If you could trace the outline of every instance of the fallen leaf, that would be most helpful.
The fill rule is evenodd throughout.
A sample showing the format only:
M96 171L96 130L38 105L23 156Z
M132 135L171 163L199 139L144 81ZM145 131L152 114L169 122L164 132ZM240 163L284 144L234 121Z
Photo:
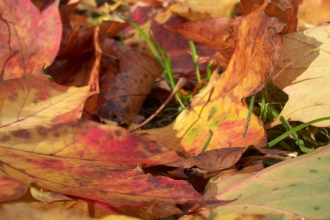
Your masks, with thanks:
M272 17L276 17L278 19L287 25L284 28L281 32L281 34L287 34L296 31L297 27L298 20L297 17L298 7L301 0L274 0L276 1L271 1L271 3L266 7L265 12L268 16ZM241 0L241 10L242 16L244 16L250 13L255 10L262 5L263 1L245 0Z
M56 59L50 67L46 69L47 74L51 75L54 81L62 85L79 87L83 86L90 85L90 90L95 94L87 99L84 110L84 117L89 118L97 114L99 105L99 80L101 55L106 56L116 56L116 52L114 52L110 46L105 43L107 36L112 36L127 26L129 23L122 23L111 21L104 21L99 25L81 30L79 26L76 29L70 36L69 40L64 39L64 43L62 40L62 47Z
M27 204L21 203L14 204L4 204L0 209L0 214L4 219L9 220L14 220L18 219L23 220L36 220L34 219L43 220L55 220L59 219L63 220L67 219L74 220L91 220L96 218L90 218L81 214L68 210L59 209L43 210L38 209L31 206ZM109 215L99 220L137 220L139 219L122 215Z
M330 218L330 213L328 206L330 199L330 190L328 185L328 181L330 174L329 166L330 156L330 145L320 148L311 153L273 165L257 173L243 176L241 175L234 175L228 178L216 177L212 179L206 189L205 197L208 199L215 198L221 200L226 200L237 199L220 207L210 207L210 209L204 207L198 211L198 215L201 215L207 218L211 216L220 215L224 215L232 213L257 214L265 215L269 219L279 218L284 219L326 219Z
M77 2L69 5L60 4L59 9L60 14L63 28L62 32L61 47L59 48L63 48L68 42L72 33L73 33L73 29L70 23L71 22L71 18L74 11L78 6L80 3L80 1Z
M100 78L100 102L99 113L102 118L120 122L125 122L126 124L130 124L139 112L145 99L150 92L155 81L162 73L163 71L156 59L147 55L134 50L129 51L121 54L118 73L112 66L108 67L108 71Z
M218 216L217 215L216 220L269 220L266 216L262 215L254 214L240 214L236 213L238 214L229 214ZM185 220L203 220L204 218L205 217L197 216L184 216L184 217L180 219Z
M2 188L7 190L2 190L2 192L0 194L0 202L2 202L18 198L22 195L27 191L27 188L23 181L17 180L10 177L5 174L0 173L0 185Z
M220 148L233 147L246 147L250 145L261 147L266 145L266 141L265 132L261 121L257 116L252 115L249 127L245 138L242 137L248 113L247 107L243 104L241 100L259 91L263 86L269 74L272 72L274 63L278 60L281 47L281 40L280 36L275 34L281 31L284 25L276 19L268 17L264 14L263 10L267 5L267 1L263 6L246 17L242 20L238 30L238 40L234 54L225 72L220 76L215 72L213 76L205 90L193 98L190 109L184 110L177 118L173 124L159 130L158 129L140 131L148 137L157 141L170 149L191 154L197 154L204 151ZM166 140L165 135L172 137Z
M242 18L235 19L231 18L210 18L206 19L188 22L179 25L173 26L175 25L169 26L170 25L165 26L170 30L180 34L186 39L202 43L207 45L213 49L218 51L223 50L228 48L232 48L232 53L234 49L237 39L237 26Z
M52 77L56 83L67 86L71 86L80 87L89 85L91 86L90 90L97 94L99 93L99 73L101 54L102 52L100 48L99 41L99 27L95 26L92 30L91 28L92 34L89 43L92 43L92 48L86 47L84 52L79 54L79 53L66 60L55 60L51 66L46 69L46 73Z
M231 18L213 18L194 21L184 23L179 25L173 26L166 26L166 28L179 34L186 39L189 40L207 45L218 52L214 57L221 66L227 66L231 58L235 48L237 40L237 27L242 19L243 18L239 17L235 19Z
M313 26L324 25L325 23L330 21L329 14L330 6L330 2L326 0L316 0L318 1L310 0L302 0L302 1L299 7L298 14L299 27L303 28Z
M186 168L192 168L190 167L196 166L201 169L205 171L213 171L222 170L227 168L233 165L240 159L242 155L246 150L248 148L240 148L236 147L238 148L230 148L216 149L201 153L193 157L182 160L176 161L178 162L172 162L165 165L170 166L172 166Z
M156 205L163 204L170 209L177 204L182 204L192 201L197 202L203 200L200 194L195 191L191 185L184 181L175 180L159 176L155 177L144 173L140 166L142 164L163 164L181 159L174 151L169 151L157 144L130 133L124 128L100 124L84 120L79 120L85 99L89 94L89 86L77 88L61 86L49 80L42 74L35 76L28 75L21 78L0 82L1 123L0 132L0 154L1 168L0 173L2 186L6 187L6 191L0 192L0 200L14 199L24 194L29 183L36 182L44 189L59 193L105 202L115 207L126 206L140 206L147 205L152 202Z
M171 68L173 72L188 72L194 70L194 68L191 56L192 55L187 52L191 50L190 49L187 40L176 34L164 28L163 24L159 24L156 20L151 20L151 25L150 29L152 33L154 40L162 46L166 53L171 59ZM188 20L178 16L172 16L166 21L165 25L173 24L180 24Z
M329 54L330 42L329 38L330 26L319 26L321 27L311 28L301 32L297 32L282 36L283 40L283 47L280 58L275 67L274 71L271 76L273 83L289 95L289 99L280 114L288 120L295 121L307 122L318 118L330 116L329 106L330 100L326 99L329 95L329 91L328 86L330 69L328 64L330 58ZM312 125L314 126L325 127L330 125L330 121L323 121ZM281 123L278 117L270 126L275 126Z
M238 0L224 0L220 1L214 0L204 0L201 5L201 2L197 0L185 0L183 3L187 5L193 11L198 11L202 13L208 13L213 17L221 17L219 16L225 17L229 17L235 4L239 2Z
M7 204L11 204L24 203L39 209L49 210L52 209L66 209L74 212L83 214L83 215L95 218L99 218L114 214L120 214L120 212L114 208L104 203L87 199L79 198L75 197L71 197L71 200L54 201L50 202L42 202L35 199L31 194L29 189L23 196L17 199L4 202ZM30 184L30 186L37 186L37 184Z
M33 5L31 1L22 0L12 1L2 0L0 4L1 21L0 26L1 49L0 56L0 65L1 71L0 76L0 80L4 80L21 77L26 74L34 74L44 67L49 66L53 61L59 49L62 30L61 22L57 7L59 0L56 1L44 11L40 12L38 8Z
M112 21L102 21L99 25L90 27L82 30L80 30L80 26L77 27L71 35L69 40L67 41L66 45L62 45L62 47L57 56L57 60L64 60L79 56L81 54L93 48L95 43L95 31L98 38L99 43L102 43L107 37L112 36L116 34L121 30L127 27L128 23L123 23Z
M42 202L50 202L59 201L72 200L72 199L62 194L56 193L53 192L40 190L34 187L30 187L30 192L34 199L35 199Z

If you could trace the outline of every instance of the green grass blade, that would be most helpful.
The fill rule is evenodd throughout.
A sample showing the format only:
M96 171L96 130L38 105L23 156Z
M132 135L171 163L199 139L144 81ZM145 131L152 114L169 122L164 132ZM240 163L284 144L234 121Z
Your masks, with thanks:
M197 60L197 55L195 46L193 42L189 40L188 39L188 43L190 47L192 54L192 58L195 71L198 84L201 80L201 78L198 65Z
M282 116L280 116L280 120L282 124L286 129L288 131L292 129L292 128L288 121ZM299 139L297 133L295 132L293 132L292 135L295 140L298 140Z
M168 56L165 51L160 44L157 43L158 47L159 47L164 59L165 65L165 74L172 89L174 89L176 85L173 74L171 67L171 61L169 57ZM181 96L177 93L176 92L175 97L176 99L179 103L182 109L186 108L181 99Z
M254 94L251 98L249 106L249 110L248 115L247 117L245 126L243 134L243 137L244 139L247 132L250 122L251 117L253 110L255 98L256 94Z
M267 115L267 110L266 101L264 93L264 91L262 88L261 93L261 97L260 108L261 106L260 113L260 117L264 123L265 121L266 123Z
M322 118L316 119L300 125L286 132L280 136L268 143L267 147L270 148L274 147L275 145L287 137L295 132L300 130L312 124L323 121L330 120L330 117L324 117Z
M121 17L121 16L112 10L108 7L108 10L112 13L116 15L121 19L127 22L133 26L139 33L143 38L154 55L164 70L165 70L165 66L164 62L163 62L161 57L156 48L150 39L144 31L133 21L132 20Z
M212 68L212 61L210 61L207 66L207 81L209 81L212 75L211 66Z
M301 139L299 139L298 135L295 131L293 134L292 132L292 137L294 138L295 142L295 144L299 146L300 150L305 153L308 153L314 150L312 149L310 149L306 147L304 141ZM292 128L288 121L282 116L280 116L280 120L282 124L286 129L287 131L292 130Z

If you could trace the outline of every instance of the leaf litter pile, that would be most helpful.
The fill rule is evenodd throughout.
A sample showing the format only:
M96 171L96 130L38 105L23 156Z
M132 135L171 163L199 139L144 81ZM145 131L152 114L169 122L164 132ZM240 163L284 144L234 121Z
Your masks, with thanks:
M330 147L329 143L330 109L329 70L330 54L330 17L326 15L330 8L328 1L297 0L257 1L251 0L231 1L152 1L107 1L82 1L0 0L0 68L0 173L0 214L5 219L48 219L56 217L62 219L89 219L93 218L112 219L216 219L330 219L330 187ZM150 116L155 118L144 127L138 126Z

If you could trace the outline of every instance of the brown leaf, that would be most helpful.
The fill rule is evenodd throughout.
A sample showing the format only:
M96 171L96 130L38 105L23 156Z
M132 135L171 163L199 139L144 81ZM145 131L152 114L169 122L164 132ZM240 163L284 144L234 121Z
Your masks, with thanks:
M80 87L90 85L92 92L99 93L99 73L101 54L102 52L99 45L99 41L98 36L100 27L96 26L89 30L93 31L92 35L90 40L92 44L92 48L86 48L86 52L78 54L66 60L56 60L50 67L46 69L47 74L49 74L53 78L56 83L67 86L73 86Z
M73 30L70 23L71 19L71 17L74 11L78 6L80 3L80 1L76 2L77 3L67 5L61 4L60 3L59 9L62 23L63 27L62 34L61 47L59 48L63 48L68 42L73 31Z
M236 147L238 148L230 148L216 149L209 151L201 153L193 157L184 160L180 160L176 162L172 162L165 165L171 166L187 168L192 168L190 167L196 166L201 169L207 171L211 171L222 170L227 168L235 164L241 157L247 148L242 148Z
M166 26L168 29L177 33L184 37L185 39L190 40L207 45L218 52L214 57L221 66L227 66L229 62L234 51L235 46L237 41L237 28L242 18L240 17L235 19L231 18L213 18L207 19L188 22L180 25L174 26Z
M162 70L156 59L137 51L131 50L121 55L120 63L118 72L114 72L113 66L108 67L108 72L103 75L100 79L100 104L99 113L102 118L113 120L116 116L120 122L123 121L129 125L140 110L140 109L146 97L150 92L155 79L161 75Z
M123 23L112 21L104 21L97 26L95 26L81 30L79 25L71 35L69 40L66 45L62 48L57 56L57 59L62 60L71 59L69 58L76 57L82 53L91 49L94 47L95 29L98 28L97 33L100 44L104 41L107 36L112 36L117 33L128 25L127 23Z
M0 45L1 49L0 56L0 67L1 71L0 75L0 79L10 79L20 77L26 74L32 74L37 72L41 69L50 65L54 59L59 49L62 29L60 18L57 7L59 0L55 2L44 11L40 12L30 1L22 0L12 1L8 0L0 1L0 13L1 17L0 28Z

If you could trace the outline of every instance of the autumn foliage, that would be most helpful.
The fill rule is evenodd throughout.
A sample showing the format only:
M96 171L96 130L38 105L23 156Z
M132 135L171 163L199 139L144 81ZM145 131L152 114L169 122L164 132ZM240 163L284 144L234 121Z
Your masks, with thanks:
M329 62L330 47L328 17L324 17L320 8L330 9L327 1L321 6L308 0L279 0L267 1L241 0L238 6L241 12L229 16L235 5L230 1L224 1L212 9L208 0L198 11L195 1L177 2L166 6L159 1L133 1L134 10L129 17L144 29L154 43L170 57L175 79L184 77L189 83L180 93L191 92L197 84L193 74L194 69L187 39L195 42L202 78L207 78L207 64L212 61L212 75L205 86L187 101L187 105L170 124L160 128L144 129L130 132L131 128L142 122L141 109L148 96L164 98L171 94L171 89L164 79L164 68L141 38L140 33L127 22L103 20L94 26L76 17L74 12L82 3L78 1L60 1L0 0L0 172L0 214L10 219L13 213L34 213L38 216L57 216L57 211L41 211L42 208L63 208L78 211L87 217L160 219L171 216L186 219L211 219L218 216L227 219L243 218L260 219L329 218L330 191L328 186L330 146L322 147L311 153L287 160L288 151L268 149L267 129L281 124L280 116L289 121L305 122L329 116ZM289 96L278 117L266 125L260 116L253 113L249 116L248 99L270 83ZM284 161L266 168L262 162L268 158ZM320 11L320 17L310 18L305 7ZM330 126L329 119L313 125L321 128ZM69 214L62 219L75 218ZM170 105L178 107L174 99ZM308 23L315 27L303 27Z

